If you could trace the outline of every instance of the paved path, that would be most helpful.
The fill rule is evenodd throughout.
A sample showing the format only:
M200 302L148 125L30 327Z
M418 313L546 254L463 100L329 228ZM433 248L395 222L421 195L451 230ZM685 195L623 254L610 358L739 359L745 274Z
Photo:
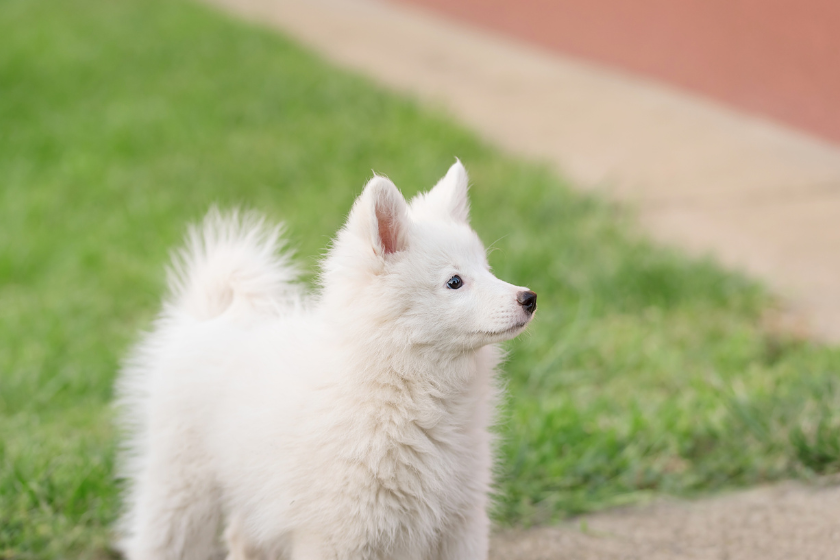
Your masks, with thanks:
M742 110L767 116L840 143L840 71L840 35L836 32L840 18L840 3L835 0L806 0L768 3L764 0L490 0L391 0L427 7L454 19L473 23L557 52L567 53L689 89Z
M382 84L442 107L485 138L511 152L549 162L582 187L603 191L638 208L641 221L655 237L698 253L710 252L725 263L763 277L802 318L812 335L840 342L840 149L757 118L753 118L655 84L590 65L447 20L416 8L373 0L211 0L251 19L277 26L331 60L369 75Z
M663 502L648 507L627 509L597 514L562 526L497 534L492 543L492 560L838 560L840 552L840 487L810 488L792 482L691 503L681 502Z
M247 18L278 27L331 60L371 76L380 83L442 107L490 141L511 152L549 162L583 188L595 189L637 207L642 223L659 239L699 253L711 252L724 262L761 276L809 323L813 334L840 342L840 167L839 149L783 128L661 87L459 25L412 8L373 0L209 0ZM840 487L815 488L789 483L693 502L660 502L650 506L595 514L558 527L499 533L492 540L491 560L689 560L840 560Z

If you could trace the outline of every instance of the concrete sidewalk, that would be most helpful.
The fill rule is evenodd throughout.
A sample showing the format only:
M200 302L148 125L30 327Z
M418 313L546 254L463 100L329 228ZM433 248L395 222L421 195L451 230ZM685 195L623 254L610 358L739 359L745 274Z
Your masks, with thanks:
M572 523L526 531L500 532L492 541L491 560L833 560L840 558L840 487L811 488L795 483L787 483L694 502L661 502L644 507L610 511L585 517Z
M565 57L460 24L412 7L375 0L210 0L242 16L280 28L329 59L366 74L382 84L440 107L493 143L528 158L548 161L580 187L602 191L637 208L642 223L654 237L700 254L709 252L726 264L763 278L803 320L807 334L837 342L840 336L840 148L760 119L750 117L675 90Z
M639 79L602 69L455 23L409 7L372 0L209 0L232 12L264 24L275 25L329 59L367 75L387 86L442 108L489 141L519 155L548 162L582 188L595 190L636 207L643 224L654 237L697 253L711 253L725 263L763 278L809 326L811 335L840 342L840 190L840 149L789 130ZM813 488L791 483L694 502L661 502L645 507L596 514L556 527L498 533L491 543L491 560L619 560L725 560L840 559L840 487Z

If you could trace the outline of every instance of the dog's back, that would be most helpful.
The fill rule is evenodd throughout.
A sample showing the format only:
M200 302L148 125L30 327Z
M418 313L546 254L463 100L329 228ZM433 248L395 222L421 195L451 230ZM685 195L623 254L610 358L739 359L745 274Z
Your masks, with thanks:
M214 553L216 528L220 514L219 489L214 473L205 473L209 460L195 425L205 420L196 410L196 401L213 402L212 391L225 386L212 376L215 363L237 345L230 336L243 333L217 324L221 315L236 315L247 324L298 311L301 303L298 273L284 249L280 226L270 226L256 214L234 211L224 214L213 208L200 225L189 228L184 247L174 254L168 272L169 294L154 327L136 347L123 367L117 388L122 424L129 438L123 444L120 475L129 483L125 494L126 510L120 524L122 536L120 546L132 558L160 558L159 550L179 551L171 557L205 559ZM175 515L165 515L155 506L165 501L154 492L167 492L166 502ZM247 363L240 368L247 373Z

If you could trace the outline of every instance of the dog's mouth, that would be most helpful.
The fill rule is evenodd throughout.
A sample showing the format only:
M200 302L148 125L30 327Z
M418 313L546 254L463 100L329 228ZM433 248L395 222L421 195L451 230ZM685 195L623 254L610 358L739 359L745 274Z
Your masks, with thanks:
M476 333L488 336L501 336L513 334L523 328L527 325L529 321L525 321L516 324L509 328L497 331L479 331Z

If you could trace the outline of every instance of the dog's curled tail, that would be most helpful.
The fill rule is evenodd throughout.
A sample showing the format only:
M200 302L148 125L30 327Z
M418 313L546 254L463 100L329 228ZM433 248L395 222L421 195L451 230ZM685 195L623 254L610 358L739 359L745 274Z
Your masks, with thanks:
M186 314L198 320L207 320L219 315L232 306L246 306L251 309L271 311L296 303L299 299L298 271L291 261L291 255L281 237L282 225L271 226L260 216L252 212L243 213L237 210L224 214L213 206L201 224L189 227L185 246L174 254L168 272L168 282L171 294L167 304L168 310Z

